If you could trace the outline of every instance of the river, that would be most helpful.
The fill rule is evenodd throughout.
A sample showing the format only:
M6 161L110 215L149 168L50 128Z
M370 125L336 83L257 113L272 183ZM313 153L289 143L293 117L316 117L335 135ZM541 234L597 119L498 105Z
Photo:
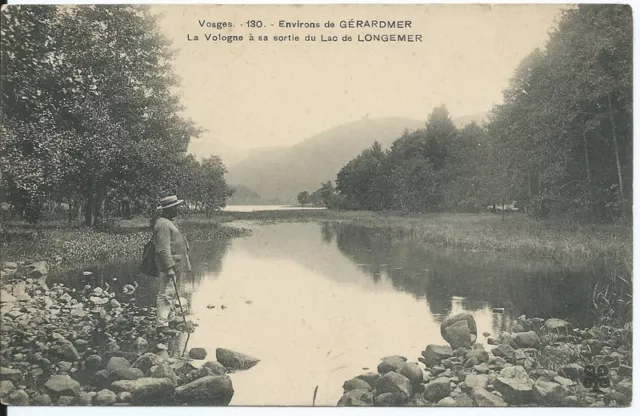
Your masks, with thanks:
M586 269L548 259L519 258L438 248L406 239L389 238L380 231L346 224L318 222L261 224L248 223L252 236L214 243L192 241L194 275L180 284L180 293L187 301L190 318L199 325L189 339L189 347L205 347L209 358L214 360L216 347L228 348L260 358L261 362L252 369L232 375L235 392L231 405L311 405L314 388L318 386L316 405L335 405L341 395L343 381L367 371L375 371L381 357L400 354L414 362L429 343L443 344L439 327L441 321L448 315L465 311L472 313L478 325L478 342L486 342L485 332L496 334L508 328L519 315L566 318L578 325L590 320L588 306L589 294L583 280L591 274ZM134 274L136 263L106 265L98 274L121 277L121 281ZM141 284L139 300L154 303L154 289L148 278ZM504 312L496 312L493 308L504 308Z

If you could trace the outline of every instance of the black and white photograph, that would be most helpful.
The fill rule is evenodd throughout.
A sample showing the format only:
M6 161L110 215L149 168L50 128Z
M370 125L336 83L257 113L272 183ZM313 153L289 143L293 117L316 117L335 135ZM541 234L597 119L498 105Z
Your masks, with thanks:
M633 9L625 4L518 4L56 4L3 5L0 18L0 402L11 409L18 406L446 407L630 408L633 397Z

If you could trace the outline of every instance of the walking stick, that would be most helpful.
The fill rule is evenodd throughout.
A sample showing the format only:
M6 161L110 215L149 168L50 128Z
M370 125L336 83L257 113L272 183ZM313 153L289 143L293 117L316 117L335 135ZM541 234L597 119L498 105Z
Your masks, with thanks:
M172 279L174 286L174 290L175 290L179 306L180 309L182 314L185 327L185 330L187 330L187 323L186 318L183 307L182 306L179 293L178 290L175 275Z

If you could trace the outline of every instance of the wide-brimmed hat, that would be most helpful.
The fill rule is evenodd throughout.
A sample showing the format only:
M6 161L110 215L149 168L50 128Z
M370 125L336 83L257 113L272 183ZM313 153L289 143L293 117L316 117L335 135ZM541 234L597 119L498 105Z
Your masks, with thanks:
M166 209L183 203L185 201L181 199L178 199L176 195L172 195L163 198L159 201L161 205L156 208L159 210Z

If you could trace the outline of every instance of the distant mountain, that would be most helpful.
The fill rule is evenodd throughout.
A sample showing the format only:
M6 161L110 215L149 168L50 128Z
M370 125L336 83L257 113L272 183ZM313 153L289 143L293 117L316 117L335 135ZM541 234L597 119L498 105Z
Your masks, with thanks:
M346 123L329 129L290 147L266 149L247 158L228 168L227 182L245 186L258 193L262 198L283 203L295 203L297 193L304 190L312 192L320 187L321 182L329 180L334 181L339 170L350 160L376 141L380 142L383 148L389 148L392 143L402 135L405 129L411 131L424 128L425 121L405 118L375 118ZM481 117L475 115L465 120L453 119L458 128L471 121L481 121Z

